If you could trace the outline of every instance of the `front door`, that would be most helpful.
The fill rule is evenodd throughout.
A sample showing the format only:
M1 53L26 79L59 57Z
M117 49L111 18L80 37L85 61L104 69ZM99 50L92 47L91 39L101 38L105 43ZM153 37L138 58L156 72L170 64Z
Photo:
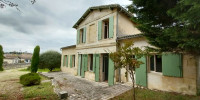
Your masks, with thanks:
M108 60L108 54L104 54L103 57L103 62L102 75L103 79L102 77L103 81L106 81L107 83L108 79L108 62L109 58Z

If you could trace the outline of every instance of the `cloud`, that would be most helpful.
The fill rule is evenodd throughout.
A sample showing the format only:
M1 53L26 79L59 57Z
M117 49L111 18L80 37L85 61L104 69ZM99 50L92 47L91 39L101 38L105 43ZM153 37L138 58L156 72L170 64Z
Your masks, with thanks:
M72 28L72 27L80 17L89 7L94 6L108 4L114 4L119 3L123 5L130 4L129 0L73 0L59 0L55 1L43 0L37 0L37 2L33 5L28 1L30 0L13 0L17 3L19 3L20 12L13 8L6 7L5 9L0 9L0 44L2 44L4 48L4 51L20 51L18 50L32 52L34 48L36 45L40 45L41 49L42 53L43 52L50 49L56 50L60 50L61 47L75 44L76 30Z

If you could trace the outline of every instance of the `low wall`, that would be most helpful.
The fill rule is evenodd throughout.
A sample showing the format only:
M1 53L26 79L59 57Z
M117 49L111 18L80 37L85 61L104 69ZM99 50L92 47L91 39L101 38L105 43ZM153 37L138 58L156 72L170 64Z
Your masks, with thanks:
M23 68L27 67L31 65L30 63L19 63L17 64L4 64L3 67L5 70L19 68Z

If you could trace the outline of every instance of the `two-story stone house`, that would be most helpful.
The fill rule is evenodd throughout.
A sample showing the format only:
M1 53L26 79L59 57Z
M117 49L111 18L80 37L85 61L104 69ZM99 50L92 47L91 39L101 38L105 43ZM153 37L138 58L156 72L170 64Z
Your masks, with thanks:
M117 51L116 43L121 43L132 40L134 41L134 46L138 47L143 48L143 46L150 46L145 38L141 35L139 30L135 26L134 22L129 19L134 16L125 9L119 5L113 4L115 5L106 5L102 6L90 7L81 17L76 23L73 27L77 29L77 41L76 45L69 46L61 48L62 50L62 62L61 68L63 72L71 73L71 74L80 76L87 79L98 82L108 82L109 85L113 85L116 82L127 82L131 81L130 77L125 77L125 69L119 69L115 70L113 61L109 57L109 53ZM187 55L177 54L159 55L153 52L152 55L142 59L144 63L140 68L136 69L136 84L152 89L156 89L160 90L177 92L191 94L197 94L197 69L196 65L195 60L192 56Z

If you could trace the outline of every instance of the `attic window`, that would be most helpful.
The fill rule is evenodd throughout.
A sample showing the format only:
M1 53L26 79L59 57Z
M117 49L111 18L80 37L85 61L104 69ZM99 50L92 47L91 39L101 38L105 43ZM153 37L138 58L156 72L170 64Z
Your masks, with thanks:
M80 43L83 43L83 29L84 28L80 29L80 38L79 36Z
M107 20L103 20L103 34L102 34L104 39L107 39L109 36L109 19L105 19Z

